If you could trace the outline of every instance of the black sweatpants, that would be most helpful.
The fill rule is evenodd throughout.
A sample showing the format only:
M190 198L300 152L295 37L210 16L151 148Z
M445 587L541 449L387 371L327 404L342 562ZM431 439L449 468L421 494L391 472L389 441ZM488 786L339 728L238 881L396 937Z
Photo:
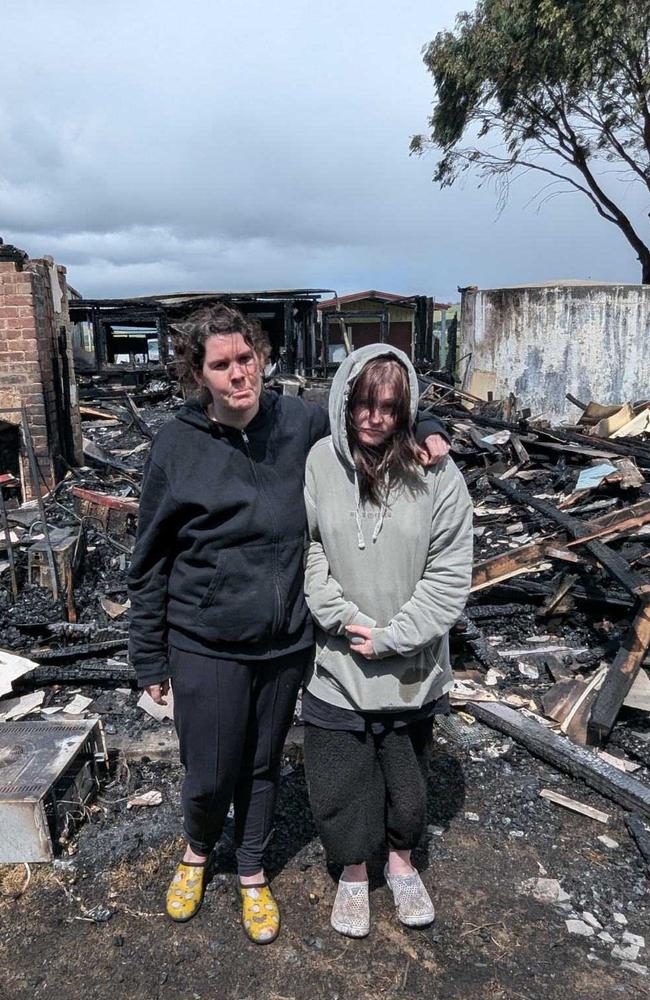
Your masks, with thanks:
M422 834L426 815L426 789L425 770L432 738L432 719L424 720L380 733L333 730L305 724L305 767L311 805L317 827L330 864L360 864L377 856L387 843L390 849L407 850L415 848Z
M209 854L220 837L231 802L234 806L237 864L240 875L254 874L263 867L263 855L271 836L282 749L292 720L298 691L311 653L310 649L265 661L233 661L171 649L170 662L174 699L174 720L180 743L180 757L185 770L182 795L185 834L192 849L199 854Z

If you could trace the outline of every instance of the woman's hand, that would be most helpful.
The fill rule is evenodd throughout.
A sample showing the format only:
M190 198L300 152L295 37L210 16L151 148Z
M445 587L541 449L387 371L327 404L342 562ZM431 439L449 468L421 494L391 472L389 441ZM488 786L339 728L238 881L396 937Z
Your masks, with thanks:
M376 658L371 636L371 629L365 626L357 625L347 625L346 630L351 641L351 649L355 652L367 658L372 659ZM356 641L352 641L355 636L360 638Z
M421 464L425 467L429 467L437 464L447 456L450 450L450 446L445 437L440 434L432 434L427 437L419 448L419 455Z
M163 698L168 694L170 684L168 679L161 683L147 686L145 689L152 699L156 704L166 705L167 701Z

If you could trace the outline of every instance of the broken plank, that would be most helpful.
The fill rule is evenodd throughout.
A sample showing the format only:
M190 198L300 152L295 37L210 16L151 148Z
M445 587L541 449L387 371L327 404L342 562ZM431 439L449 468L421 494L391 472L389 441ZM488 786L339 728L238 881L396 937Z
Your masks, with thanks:
M153 440L154 435L151 429L142 416L131 395L127 393L126 396L126 401L134 424L140 433L148 440Z
M120 750L127 762L141 759L145 756L155 760L178 760L179 748L178 738L174 726L170 725L143 732L137 737L132 737L125 733L118 733L106 736L108 750Z
M623 703L624 707L631 708L650 713L650 678L644 669L640 669L628 694L625 698Z
M77 486L73 486L71 491L74 496L90 504L113 509L125 514L138 515L139 503L135 500L122 498L83 488Z
M566 530L544 536L536 541L478 563L474 566L471 591L474 592L505 581L519 575L533 571L536 564L551 556L552 550L560 546L568 550L599 538L603 541L608 541L627 531L641 527L650 521L650 501L643 501L629 507L581 522L587 533L579 538L570 538Z
M590 750L552 732L506 705L495 703L489 704L468 701L467 708L478 719L498 731L510 736L534 755L576 778L580 778L588 785L626 809L640 812L643 816L650 817L650 788L606 763Z
M550 789L542 789L539 794L542 797L558 805L579 813L604 824L608 823L610 818L609 814Z
M548 617L559 612L568 610L567 606L572 606L572 600L568 597L569 593L577 582L579 578L576 574L567 573L562 576L555 590L546 600L543 606L537 613L539 617Z
M587 731L587 738L590 743L597 745L605 741L611 732L621 707L633 684L642 665L650 643L650 608L646 603L637 614L620 647L609 669L592 708Z
M650 584L642 575L631 569L626 560L599 540L586 540L584 536L589 535L589 528L580 520L559 510L556 506L494 477L488 476L490 484L518 503L533 508L553 520L574 539L583 539L584 546L610 575L633 596L642 601L650 601Z

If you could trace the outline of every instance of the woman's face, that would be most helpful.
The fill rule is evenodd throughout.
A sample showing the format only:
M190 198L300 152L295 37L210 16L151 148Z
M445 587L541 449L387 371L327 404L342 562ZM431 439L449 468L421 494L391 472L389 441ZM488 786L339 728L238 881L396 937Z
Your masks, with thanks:
M379 387L375 405L371 405L369 400L363 398L355 399L351 412L352 420L359 444L366 446L376 447L385 443L395 432L397 422L395 414L396 408L395 388L388 384Z
M201 372L195 375L197 382L208 389L212 398L214 417L228 424L233 417L239 424L247 415L251 420L258 409L262 386L260 362L252 347L247 343L241 333L211 335L206 339L204 360Z

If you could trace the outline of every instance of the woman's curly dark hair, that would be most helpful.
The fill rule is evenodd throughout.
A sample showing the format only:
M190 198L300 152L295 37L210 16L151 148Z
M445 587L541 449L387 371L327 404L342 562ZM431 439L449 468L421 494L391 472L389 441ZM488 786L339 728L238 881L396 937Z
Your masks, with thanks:
M202 371L205 355L205 343L210 336L240 333L246 342L261 360L264 365L271 353L271 346L267 335L258 320L247 317L235 308L219 301L213 305L203 306L187 316L184 320L173 323L170 327L175 356L177 360L177 373L180 381L188 391L198 391L194 375Z

